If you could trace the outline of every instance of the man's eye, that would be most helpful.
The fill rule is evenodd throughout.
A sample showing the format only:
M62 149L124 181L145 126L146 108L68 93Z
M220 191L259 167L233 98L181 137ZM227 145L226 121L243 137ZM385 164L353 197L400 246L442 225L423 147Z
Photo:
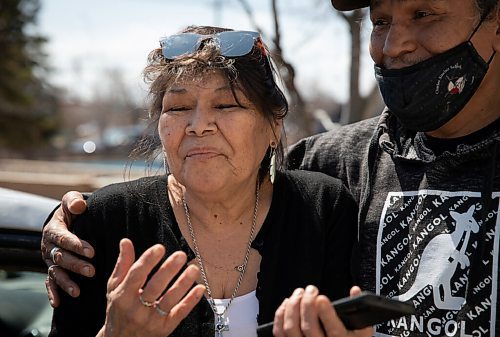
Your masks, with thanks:
M416 11L414 15L414 18L417 19L424 18L429 16L432 15L430 12L426 11Z
M384 26L388 24L388 21L384 19L379 18L379 19L372 20L372 24L374 27L379 26Z

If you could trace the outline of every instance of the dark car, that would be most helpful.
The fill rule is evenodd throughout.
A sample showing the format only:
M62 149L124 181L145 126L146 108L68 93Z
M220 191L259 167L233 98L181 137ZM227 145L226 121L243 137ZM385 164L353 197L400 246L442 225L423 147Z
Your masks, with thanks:
M40 245L42 224L47 216L59 201L23 192L0 188L0 337L47 336L50 329L52 311L47 298L44 282L47 268L41 258Z

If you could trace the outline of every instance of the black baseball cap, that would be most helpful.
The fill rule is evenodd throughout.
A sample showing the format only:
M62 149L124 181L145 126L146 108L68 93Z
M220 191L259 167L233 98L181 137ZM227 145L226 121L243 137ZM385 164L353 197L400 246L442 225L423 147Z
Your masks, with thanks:
M370 0L331 0L333 6L338 10L343 11L347 11L361 8L370 6Z

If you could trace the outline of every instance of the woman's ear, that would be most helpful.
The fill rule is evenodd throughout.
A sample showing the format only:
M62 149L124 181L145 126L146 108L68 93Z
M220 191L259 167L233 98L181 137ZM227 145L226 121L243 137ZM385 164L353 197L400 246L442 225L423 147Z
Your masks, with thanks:
M276 119L278 120L273 120L271 124L272 126L272 131L273 135L270 135L273 137L272 141L279 143L280 139L281 139L283 124L283 119Z

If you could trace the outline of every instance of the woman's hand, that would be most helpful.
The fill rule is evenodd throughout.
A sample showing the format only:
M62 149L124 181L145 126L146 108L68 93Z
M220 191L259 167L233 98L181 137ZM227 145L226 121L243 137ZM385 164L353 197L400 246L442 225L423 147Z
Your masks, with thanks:
M86 209L87 205L81 193L72 191L65 194L62 199L62 204L54 213L52 217L43 230L41 245L42 256L48 267L48 277L45 282L50 303L53 307L57 307L59 303L58 286L70 295L74 297L79 296L80 290L77 284L70 279L66 271L69 270L87 277L92 277L95 272L94 267L88 262L79 258L78 255L84 256L90 259L94 254L94 248L87 242L80 239L68 230L75 216L83 213ZM60 248L54 251L52 250L57 247Z
M273 335L279 337L287 336L288 337L302 336L313 337L344 337L348 336L355 337L368 337L372 336L373 329L370 327L358 330L347 330L337 315L329 299L325 295L320 295L317 288L311 285L303 289L296 289L290 298L284 300L280 307L276 311L274 320ZM359 287L352 287L350 293L351 296L357 296L361 291Z
M138 260L134 262L135 257L133 243L128 239L122 239L120 243L120 253L114 270L108 281L107 292L107 300L108 300L105 324L99 335L108 337L117 336L123 337L132 336L159 336L163 337L169 335L190 312L202 297L205 290L203 285L192 286L200 274L199 269L194 265L189 265L180 275L173 285L166 287L185 265L187 258L185 253L179 251L174 253L165 260L146 285L147 276L160 261L165 253L165 248L161 245L154 245L144 252Z

